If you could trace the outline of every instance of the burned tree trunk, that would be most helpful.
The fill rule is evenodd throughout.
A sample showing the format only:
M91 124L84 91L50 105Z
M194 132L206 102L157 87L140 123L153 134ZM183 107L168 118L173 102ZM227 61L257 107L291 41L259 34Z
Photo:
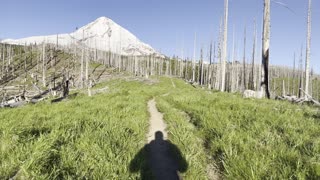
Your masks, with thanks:
M2 45L2 72L1 77L2 79L5 75L5 45Z
M202 85L203 85L204 81L204 71L203 56L203 51L201 47L200 56L199 71L200 72L199 77L200 75L200 80L199 84Z
M196 38L197 34L195 32L194 43L194 49L193 56L192 69L193 73L192 71L192 82L195 82L195 66L196 52Z
M244 40L243 55L243 88L244 90L247 89L246 74L246 28L245 26L244 33Z
M42 77L43 83L43 87L46 87L46 66L47 62L46 62L45 47L45 43L43 43L42 52L42 61L43 65L42 68L43 72L41 73L43 73Z
M80 87L83 88L83 83L84 77L83 76L84 62L84 47L82 47L81 63L80 72Z
M302 84L303 78L303 66L302 62L303 54L302 50L303 52L303 48L301 45L300 63L299 71L300 69L299 76L299 84L298 97L301 98L302 96L302 90L301 92L302 88L302 86L303 82Z
M63 96L64 98L68 96L69 94L69 80L68 76L64 75L63 78L62 84L63 90Z
M225 91L226 77L226 68L227 50L227 41L228 23L228 0L225 0L224 20L223 40L222 57L222 69L221 76L222 74L221 83L221 89L219 89L223 92Z
M252 57L252 67L251 71L250 84L250 88L251 90L255 90L255 75L254 77L255 73L254 74L255 70L255 57L256 45L256 41L257 37L256 34L256 22L254 19L254 29L253 42Z
M295 78L296 78L295 74L295 70L296 64L295 66L296 62L296 53L294 53L293 66L292 82L292 95L296 94L295 93Z
M307 94L309 93L309 84L310 72L309 73L310 66L310 55L311 37L311 0L309 0L308 12L307 25L307 39L306 54L305 77L306 78L305 83L305 96L306 100L308 98Z
M262 52L262 66L263 66L261 75L262 73L261 91L264 91L267 98L270 99L269 82L269 72L268 74L269 66L269 59L270 35L270 0L265 0L264 3L264 8L263 27L263 33Z

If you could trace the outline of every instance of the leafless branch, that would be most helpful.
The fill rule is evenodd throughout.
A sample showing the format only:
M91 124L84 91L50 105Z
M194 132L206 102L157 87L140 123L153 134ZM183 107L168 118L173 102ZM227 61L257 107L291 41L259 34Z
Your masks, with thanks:
M271 1L273 2L280 5L284 7L290 11L294 14L296 14L296 12L291 9L288 5L282 2L273 0Z

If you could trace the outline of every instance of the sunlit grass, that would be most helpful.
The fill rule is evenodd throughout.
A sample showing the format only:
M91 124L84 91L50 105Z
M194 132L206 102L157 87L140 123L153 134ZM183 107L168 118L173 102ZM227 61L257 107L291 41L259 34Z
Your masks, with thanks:
M0 166L0 179L6 179L12 177L19 172L17 177L48 179L63 178L79 178L100 179L104 178L111 179L117 178L126 179L138 176L129 172L127 165L134 156L137 150L144 145L144 139L148 124L148 116L146 105L149 96L141 93L136 89L142 84L135 82L126 83L126 87L132 87L132 91L116 85L122 83L112 82L108 85L115 91L105 94L101 94L91 97L86 97L81 95L72 100L62 102L54 104L46 103L42 103L21 108L15 109L4 109L0 110L0 119L1 123L0 128L1 151L0 156L1 161Z
M317 109L289 104L290 103L268 100L261 100L243 99L237 95L222 93L214 93L207 91L196 89L186 85L181 81L175 81L178 90L163 98L176 108L189 114L191 120L202 133L202 137L206 143L208 154L214 158L217 165L224 176L228 179L259 179L263 178L284 179L292 178L297 179L315 179L320 178L320 123Z
M37 104L15 109L0 109L0 179L7 179L14 176L21 178L33 179L139 179L139 173L131 173L128 166L136 154L145 145L149 115L147 109L147 102L155 96L158 108L163 114L168 127L170 141L177 146L188 163L188 170L181 175L186 179L206 179L206 169L208 163L214 163L224 178L233 179L318 179L320 175L320 115L317 109L305 106L299 106L280 101L243 99L237 94L220 93L193 87L180 80L172 79L177 88L172 87L171 79L167 78L154 78L150 81L132 78L114 80L97 85L92 91L108 86L108 91L88 97L81 93L74 98L57 103L44 102Z

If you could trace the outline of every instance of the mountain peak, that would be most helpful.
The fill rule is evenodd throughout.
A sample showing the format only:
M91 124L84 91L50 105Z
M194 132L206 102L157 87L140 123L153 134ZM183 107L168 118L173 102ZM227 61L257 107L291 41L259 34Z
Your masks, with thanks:
M149 55L154 54L158 56L163 56L156 51L150 46L142 42L135 36L127 30L122 27L109 18L103 16L98 18L92 22L80 28L76 31L68 34L59 34L58 39L59 45L64 46L68 46L77 42L81 42L81 44L91 48L95 48L100 50L109 51L125 55ZM26 38L15 40L8 39L1 42L12 44L22 44L20 45L35 43L40 44L44 42L47 43L51 43L55 44L57 41L57 35L53 35L49 36L38 36Z
M103 16L96 19L96 20L91 23L99 24L103 23L102 24L114 23L114 21L107 17Z
M79 29L84 30L90 29L95 27L96 28L101 29L108 28L113 25L117 23L114 22L110 19L106 17L103 16L98 18L97 19L90 23L86 25Z
M109 21L112 20L107 17L103 16L98 18L94 21Z

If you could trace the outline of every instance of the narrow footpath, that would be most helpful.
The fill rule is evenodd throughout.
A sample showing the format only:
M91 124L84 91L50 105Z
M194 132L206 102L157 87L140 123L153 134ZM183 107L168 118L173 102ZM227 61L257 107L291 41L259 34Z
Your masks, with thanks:
M160 113L156 107L156 101L153 99L148 102L148 110L150 114L150 123L149 132L147 136L148 144L149 148L148 155L148 163L154 176L156 180L180 180L178 173L179 166L175 159L172 155L170 150L171 146L170 142L167 141L168 135L167 137L166 125L163 119L163 115Z

